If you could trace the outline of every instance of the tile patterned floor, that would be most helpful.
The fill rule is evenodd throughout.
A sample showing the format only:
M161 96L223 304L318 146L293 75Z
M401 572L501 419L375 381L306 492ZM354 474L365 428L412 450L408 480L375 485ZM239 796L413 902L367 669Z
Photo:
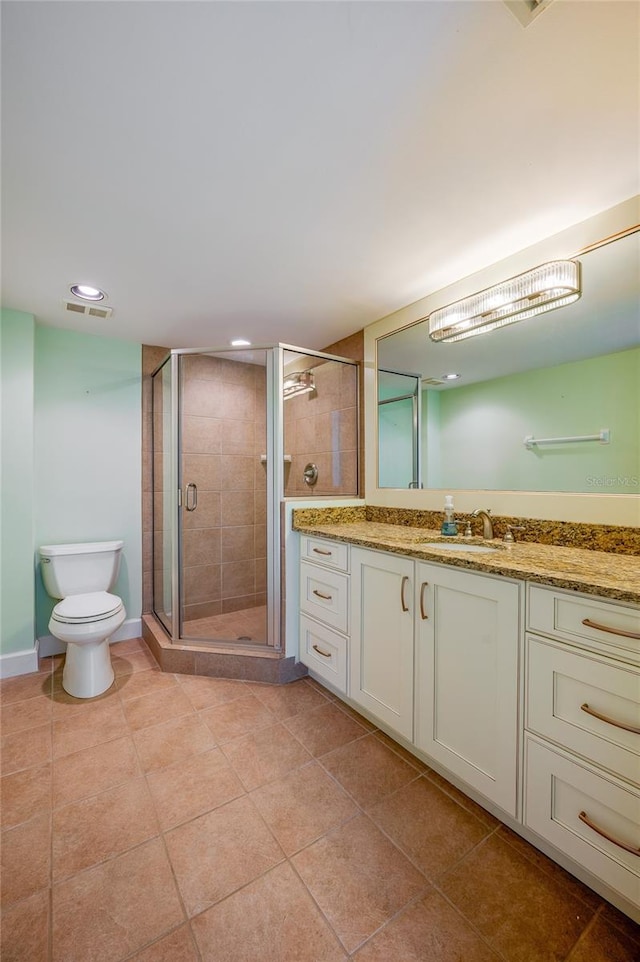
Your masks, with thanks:
M266 645L267 617L266 606L262 606L186 621L183 627L183 638L237 641L249 645Z
M640 957L640 929L329 693L308 679L280 688L210 678L161 674L140 639L112 647L116 684L98 700L76 701L61 690L61 659L42 660L40 673L2 681L2 962L393 962L636 962Z

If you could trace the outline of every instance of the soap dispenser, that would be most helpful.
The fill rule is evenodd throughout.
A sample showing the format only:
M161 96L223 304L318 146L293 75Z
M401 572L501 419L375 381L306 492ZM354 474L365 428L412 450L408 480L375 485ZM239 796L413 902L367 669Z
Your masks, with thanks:
M457 525L454 518L454 512L453 497L450 495L445 495L445 504L444 519L441 528L441 534L447 536L453 536L457 535L458 531Z

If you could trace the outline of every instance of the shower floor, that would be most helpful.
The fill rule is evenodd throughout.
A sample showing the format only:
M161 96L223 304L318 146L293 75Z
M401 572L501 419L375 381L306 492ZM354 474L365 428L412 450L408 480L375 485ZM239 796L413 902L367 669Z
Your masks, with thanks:
M183 640L189 638L207 639L223 641L238 641L246 644L265 645L267 628L266 605L203 618L185 621L183 625Z

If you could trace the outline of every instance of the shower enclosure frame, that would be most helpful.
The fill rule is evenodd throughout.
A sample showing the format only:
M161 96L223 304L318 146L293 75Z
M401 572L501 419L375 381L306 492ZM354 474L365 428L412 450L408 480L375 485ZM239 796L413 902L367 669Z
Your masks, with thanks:
M170 396L169 427L170 448L168 470L170 489L175 495L169 520L171 612L168 626L159 613L156 601L156 490L155 486L156 462L156 397L153 389L151 426L152 438L152 553L152 611L172 643L182 645L205 645L214 649L229 646L239 653L248 649L233 641L184 638L182 634L182 596L181 573L183 569L183 545L181 515L184 497L181 465L182 435L180 393L180 358L191 355L217 355L241 361L241 355L264 352L266 377L266 646L251 646L250 653L259 654L260 649L284 653L282 587L282 540L280 509L285 496L284 451L284 406L283 391L285 351L313 358L349 364L358 369L358 362L349 358L282 343L242 347L172 348L151 373L152 382L168 363ZM357 449L359 453L359 391L355 392ZM360 466L358 454L356 461L356 496L359 489Z

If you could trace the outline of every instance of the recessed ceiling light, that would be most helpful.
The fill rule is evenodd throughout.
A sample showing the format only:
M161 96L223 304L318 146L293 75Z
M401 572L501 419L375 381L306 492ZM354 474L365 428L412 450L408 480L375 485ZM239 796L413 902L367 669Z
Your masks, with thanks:
M442 375L443 380L454 380L460 378L461 375L457 373L448 373Z
M104 299L106 295L104 291L88 285L79 284L70 286L70 290L73 295L84 300L96 301L100 301Z
M236 347L249 346L252 344L249 340L241 338L237 338L230 341L231 346Z

